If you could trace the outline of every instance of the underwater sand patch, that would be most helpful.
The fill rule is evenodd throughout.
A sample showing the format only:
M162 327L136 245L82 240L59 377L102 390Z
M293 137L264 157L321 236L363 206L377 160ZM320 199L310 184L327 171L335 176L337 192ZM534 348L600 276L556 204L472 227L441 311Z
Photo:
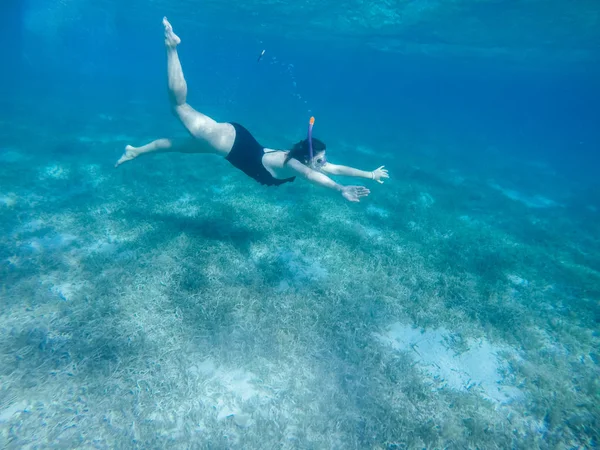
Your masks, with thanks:
M515 274L507 274L507 279L513 284L517 286L521 286L525 287L529 285L529 284L528 280L524 279L521 277Z
M44 275L39 278L40 285L44 287L53 295L64 301L69 301L74 300L80 291L84 288L87 283L85 280L78 279L72 272L58 271Z
M331 222L336 224L338 226L342 225L353 232L361 237L366 239L372 242L380 242L384 240L386 235L383 230L373 226L364 225L360 223L350 220L346 218L342 218Z
M321 264L318 260L304 256L299 250L289 251L280 250L277 256L277 264L286 268L290 275L287 279L281 281L277 289L280 291L288 290L291 286L297 286L309 282L316 282L326 279L329 275L327 270Z
M62 180L68 179L70 174L70 169L61 165L55 164L44 167L40 171L39 178L43 180L49 179Z
M32 233L37 231L41 229L46 226L45 222L40 219L32 219L25 223L21 226L15 229L13 236L23 233Z
M28 405L27 401L19 401L21 402L14 403L10 405L5 406L3 405L0 409L0 424L2 424L10 421L12 417L16 415L27 411Z
M80 167L79 170L85 176L87 183L94 187L97 187L107 179L106 177L102 175L102 168L97 164L89 164Z
M120 244L137 241L144 235L154 229L154 225L150 223L141 223L134 226L129 226L125 223L114 220L106 219L101 223L99 223L97 228L98 232L102 234L103 238L101 241L111 244Z
M77 285L67 282L62 283L53 285L49 288L51 293L57 296L61 299L65 301L69 301L74 299L76 295L83 286L84 283L80 283Z
M372 205L369 205L366 209L367 214L373 216L379 217L382 218L388 218L390 214L389 215L389 211L383 208Z
M435 200L432 195L426 192L420 192L417 199L410 202L410 205L416 208L423 209L429 209L435 204Z
M451 169L449 172L448 179L449 183L453 185L454 186L460 186L464 184L466 180L466 178L459 173L456 169Z
M16 163L24 161L29 159L29 157L23 154L17 150L12 148L2 148L0 151L0 163Z
M531 208L548 208L562 206L554 201L543 196L538 194L531 196L526 195L517 191L510 189L504 188L494 183L491 183L490 186L495 189L499 191L504 195L510 199L516 201L520 202L527 206Z
M379 156L375 150L369 147L362 145L358 145L354 147L353 147L356 152L366 155L371 156Z
M351 224L351 226L358 235L372 243L381 242L385 240L385 235L381 229L371 226L367 226L359 224Z
M77 236L66 233L56 233L52 232L42 237L35 237L27 241L22 248L36 253L45 252L50 252L62 250L68 247L73 243L78 240Z
M382 334L374 333L375 337L382 343L389 345L396 350L409 353L417 363L423 374L440 388L448 388L460 391L476 393L498 405L509 404L523 399L524 395L518 388L504 384L503 372L508 369L500 353L516 353L512 349L493 344L484 339L468 339L465 345L461 345L461 352L455 350L452 344L454 340L453 334L444 328L434 329L418 329L399 323L394 323Z
M217 367L212 360L208 359L189 368L189 374L205 387L205 395L203 401L216 411L218 421L232 417L235 424L243 428L249 427L252 423L251 414L247 411L256 407L256 402L260 403L271 400L271 396L263 390L254 382L257 378L253 373L238 369L229 370L223 367ZM247 404L251 399L254 407Z
M201 210L200 206L201 202L195 197L187 193L186 193L176 200L165 205L156 210L157 213L162 213L167 212L174 213L180 216L189 217L196 217L200 214Z
M16 205L18 196L14 195L16 194L11 193L4 195L0 195L0 205L10 208Z
M426 192L423 192L419 194L418 205L424 208L428 208L432 207L435 203L435 199L430 194Z
M458 221L459 220L469 226L476 225L479 223L477 220L468 215L462 215L458 217Z
M93 242L87 246L82 248L81 251L82 254L91 254L98 253L103 254L112 253L116 252L119 248L116 242L108 239L104 240L105 239L100 239Z
M90 215L99 220L105 219L108 216L117 212L122 211L126 207L127 203L120 201L115 202L107 202L100 205L94 208L88 210Z

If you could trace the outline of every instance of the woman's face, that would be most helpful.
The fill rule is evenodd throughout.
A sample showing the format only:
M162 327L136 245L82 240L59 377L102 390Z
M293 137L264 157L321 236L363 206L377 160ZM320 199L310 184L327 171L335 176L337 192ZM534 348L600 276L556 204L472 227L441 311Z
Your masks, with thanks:
M315 154L313 158L313 164L318 167L322 167L327 161L326 160L326 151L324 150Z

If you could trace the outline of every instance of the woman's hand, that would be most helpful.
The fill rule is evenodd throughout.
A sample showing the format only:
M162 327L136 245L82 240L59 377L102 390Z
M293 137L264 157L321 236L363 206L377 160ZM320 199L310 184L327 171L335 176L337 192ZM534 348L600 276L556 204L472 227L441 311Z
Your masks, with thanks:
M383 184L382 178L389 178L388 170L383 168L385 167L383 165L372 172L372 179L380 183L381 184Z
M370 192L370 190L362 186L344 186L341 191L342 194L345 199L351 202L360 202L360 198L368 196Z

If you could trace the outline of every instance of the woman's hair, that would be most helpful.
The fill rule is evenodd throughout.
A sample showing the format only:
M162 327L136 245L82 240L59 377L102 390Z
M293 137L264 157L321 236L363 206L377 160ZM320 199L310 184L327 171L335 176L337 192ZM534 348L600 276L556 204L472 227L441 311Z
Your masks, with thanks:
M308 139L303 139L305 140L300 141L293 146L291 150L289 150L285 160L284 164L288 162L292 158L296 159L302 163L306 165L310 162L310 151ZM325 143L315 138L312 138L313 152L315 154L326 149Z

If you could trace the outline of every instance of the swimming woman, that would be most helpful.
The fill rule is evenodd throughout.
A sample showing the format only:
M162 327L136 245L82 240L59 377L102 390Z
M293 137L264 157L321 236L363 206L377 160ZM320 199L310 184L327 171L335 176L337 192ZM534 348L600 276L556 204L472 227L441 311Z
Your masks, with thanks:
M370 172L333 164L326 161L325 153L326 147L324 143L312 137L313 118L310 123L308 137L294 145L291 150L285 151L266 148L259 144L249 131L237 123L219 123L194 109L186 103L187 87L176 48L182 40L173 32L171 24L164 17L165 42L167 54L168 82L170 98L174 112L191 136L183 141L171 139L160 139L140 147L127 146L123 155L116 163L116 167L143 154L156 152L207 153L220 154L233 165L261 184L271 186L276 186L293 181L298 175L315 184L338 191L347 201L358 202L371 192L363 186L342 186L326 175L339 175L370 179L382 183L384 178L389 178L387 170L382 166Z

